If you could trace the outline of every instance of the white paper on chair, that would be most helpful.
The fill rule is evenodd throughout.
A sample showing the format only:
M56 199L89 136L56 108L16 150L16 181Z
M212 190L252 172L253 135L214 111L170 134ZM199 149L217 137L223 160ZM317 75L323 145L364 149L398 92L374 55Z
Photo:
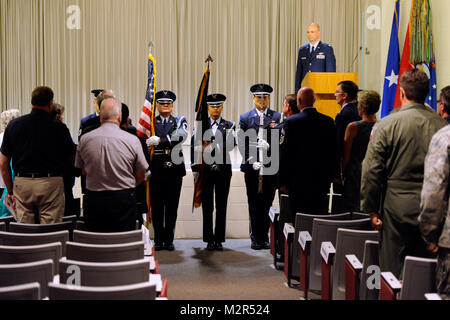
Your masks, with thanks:
M302 248L302 250L305 250L306 244L308 242L312 241L312 238L308 231L301 231L299 234L299 236L298 241Z
M327 263L328 265L329 256L335 254L336 252L334 247L332 243L330 242L322 242L321 249L320 253L326 264Z

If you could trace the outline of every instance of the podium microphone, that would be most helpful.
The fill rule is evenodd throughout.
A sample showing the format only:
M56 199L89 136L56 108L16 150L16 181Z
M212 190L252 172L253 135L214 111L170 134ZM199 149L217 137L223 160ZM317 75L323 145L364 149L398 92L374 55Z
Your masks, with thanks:
M347 72L350 72L350 68L352 68L353 67L355 62L359 56L359 55L363 48L363 46L360 46L358 52L350 66Z

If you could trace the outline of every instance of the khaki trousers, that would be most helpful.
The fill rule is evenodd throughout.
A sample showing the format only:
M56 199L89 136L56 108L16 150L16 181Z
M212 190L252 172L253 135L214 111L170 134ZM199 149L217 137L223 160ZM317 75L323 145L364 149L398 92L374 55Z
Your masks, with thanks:
M35 216L38 219L40 224L47 224L60 223L64 214L65 204L63 178L59 177L31 178L15 177L13 191L16 202L16 220L21 223L33 224L36 223Z

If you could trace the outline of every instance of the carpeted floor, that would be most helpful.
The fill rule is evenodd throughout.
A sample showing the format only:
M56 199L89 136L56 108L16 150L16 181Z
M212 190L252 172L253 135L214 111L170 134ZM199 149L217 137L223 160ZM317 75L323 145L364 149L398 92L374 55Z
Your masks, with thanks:
M160 273L164 279L168 279L168 300L299 300L304 293L298 289L288 287L283 271L273 268L273 258L270 254L270 250L251 250L249 239L231 239L224 242L224 251L207 251L203 248L207 245L200 240L174 240L175 251L159 251L155 253L155 258L159 261ZM315 295L309 295L313 299L320 299Z

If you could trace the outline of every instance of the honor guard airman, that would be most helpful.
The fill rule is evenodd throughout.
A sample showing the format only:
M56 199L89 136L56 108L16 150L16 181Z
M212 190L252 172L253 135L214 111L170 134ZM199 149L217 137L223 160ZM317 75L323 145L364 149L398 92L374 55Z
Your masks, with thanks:
M263 175L266 161L263 157L270 157L272 145L270 131L281 121L281 114L269 108L270 102L270 95L273 91L272 86L265 84L254 84L250 90L253 95L253 101L255 108L248 112L240 116L240 120L238 134L238 144L242 159L241 169L244 173L247 193L251 229L250 236L252 242L251 248L257 250L271 248L268 241L269 221L268 213L273 201L275 193L274 185L275 181L274 177L270 175ZM273 141L274 146L279 147L279 141ZM249 130L254 130L254 134L249 134ZM264 133L259 133L261 129Z
M221 116L226 96L222 94L216 93L207 96L207 100L209 116L208 121L209 127L204 139L209 141L204 149L201 145L200 150L204 155L204 171L201 196L203 217L203 240L207 245L206 249L210 251L214 250L223 251L222 243L225 242L226 218L227 204L232 174L232 167L230 153L234 148L236 144L235 139L235 126L234 122L225 120ZM196 174L200 169L200 165L195 163L195 157L194 134L191 141L191 153L192 171ZM215 229L213 229L214 194L216 201L216 210Z
M152 218L154 229L154 243L156 251L165 249L171 251L175 249L173 244L177 215L177 213L183 178L186 174L184 159L181 147L187 136L187 122L185 117L176 117L172 116L173 104L176 100L176 94L168 90L164 90L156 93L155 97L156 101L156 106L159 114L156 118L155 132L155 136L150 137L147 141L147 146L154 147L154 152L151 164L151 171L150 186L152 213Z

